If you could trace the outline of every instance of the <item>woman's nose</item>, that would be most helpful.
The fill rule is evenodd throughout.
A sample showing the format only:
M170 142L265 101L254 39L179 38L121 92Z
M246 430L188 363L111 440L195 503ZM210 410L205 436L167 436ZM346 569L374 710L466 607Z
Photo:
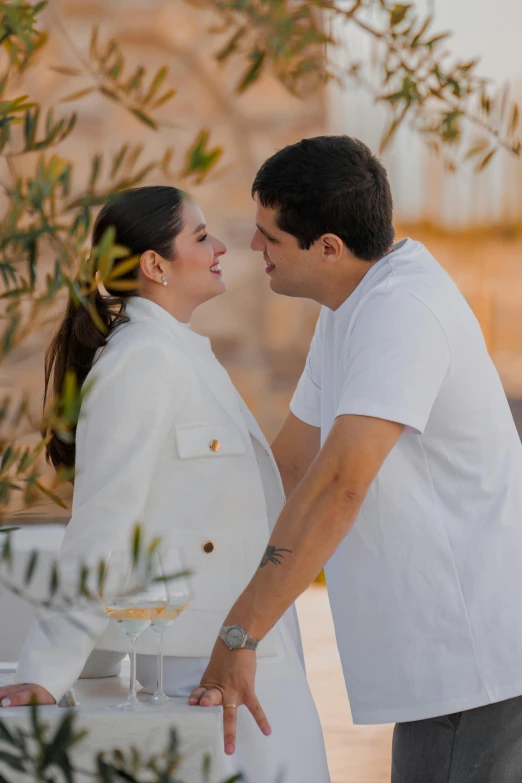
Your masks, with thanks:
M216 257L223 255L227 252L227 246L222 242L216 239L214 251Z

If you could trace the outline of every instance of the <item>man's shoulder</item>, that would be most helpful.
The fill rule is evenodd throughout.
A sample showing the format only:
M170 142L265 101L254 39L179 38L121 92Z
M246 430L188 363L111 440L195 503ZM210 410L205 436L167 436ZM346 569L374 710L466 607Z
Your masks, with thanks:
M408 311L418 309L419 303L429 310L440 319L444 319L449 307L453 310L468 307L465 299L452 278L421 242L408 240L409 244L404 248L404 253L393 254L387 261L386 274L381 275L360 303L362 307L387 300L387 309L396 311L397 317L407 316Z

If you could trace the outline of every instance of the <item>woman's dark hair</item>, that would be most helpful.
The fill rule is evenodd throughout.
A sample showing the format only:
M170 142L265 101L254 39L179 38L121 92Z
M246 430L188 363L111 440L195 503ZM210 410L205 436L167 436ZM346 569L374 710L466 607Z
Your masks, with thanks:
M265 161L256 175L252 188L252 197L257 196L262 206L276 210L276 223L281 230L294 236L301 249L307 249L325 233L335 233L358 259L376 261L389 251L395 236L392 221L393 205L391 192L385 168L364 143L348 136L321 136L304 140L284 148Z
M168 260L175 260L175 239L183 228L182 211L185 194L177 188L165 186L148 186L123 191L111 197L98 214L92 232L92 246L97 245L108 228L113 226L116 233L115 242L129 250L129 256L139 256L148 250L153 250ZM71 370L75 373L78 385L82 385L92 367L95 354L98 348L106 345L109 334L118 325L128 321L125 311L125 305L128 298L136 295L136 291L116 292L106 286L109 296L96 292L95 303L98 314L108 330L104 335L96 326L87 310L69 298L64 317L46 353L45 372L44 412L48 396L58 399L62 392L66 373ZM55 467L75 467L75 443L64 443L54 431L46 449L47 461ZM119 279L138 280L139 269L138 265Z

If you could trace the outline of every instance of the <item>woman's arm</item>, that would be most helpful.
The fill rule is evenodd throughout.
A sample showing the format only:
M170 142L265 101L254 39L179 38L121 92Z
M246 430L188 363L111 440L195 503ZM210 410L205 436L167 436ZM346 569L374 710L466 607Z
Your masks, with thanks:
M63 583L76 585L81 561L93 563L107 556L111 549L124 549L130 546L131 531L135 523L143 521L143 514L157 462L171 428L180 397L186 390L182 388L183 373L176 374L170 355L158 345L143 341L123 346L121 354L103 355L95 369L99 376L85 402L77 433L77 475L75 479L73 511L59 559ZM79 675L91 651L110 621L98 611L83 610L72 612L72 618L83 626L82 630L58 613L47 613L34 625L22 650L15 680L16 693L0 688L0 701L7 696L13 704L28 703L32 688L19 689L23 683L40 686L36 693L39 699L58 701Z

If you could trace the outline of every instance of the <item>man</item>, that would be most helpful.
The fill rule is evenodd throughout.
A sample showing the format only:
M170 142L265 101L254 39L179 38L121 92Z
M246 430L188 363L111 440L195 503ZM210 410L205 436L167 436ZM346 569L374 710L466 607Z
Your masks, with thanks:
M393 246L392 199L385 169L364 144L350 137L318 137L287 147L268 159L257 174L252 191L257 203L257 225L251 247L263 254L273 292L313 299L323 306L304 371L292 401L289 415L273 446L288 498L258 572L231 610L222 633L201 684L192 694L191 704L224 704L226 752L234 753L236 706L245 704L266 734L271 729L254 692L255 654L251 649L309 584L324 565L340 655L355 723L395 723L392 783L512 783L522 780L522 447L499 378L487 351L478 323L454 283L420 243L407 239Z

